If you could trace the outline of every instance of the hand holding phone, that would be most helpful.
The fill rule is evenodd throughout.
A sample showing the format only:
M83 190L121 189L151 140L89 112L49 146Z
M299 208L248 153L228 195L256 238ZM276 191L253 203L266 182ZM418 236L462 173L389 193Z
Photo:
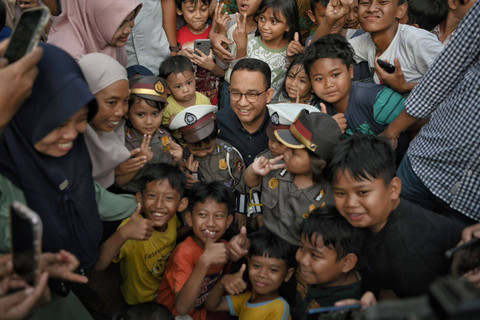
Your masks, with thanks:
M17 274L29 285L34 286L40 273L40 266L41 244L43 227L39 215L20 202L15 201L10 206L10 225L11 243L13 259L13 271Z
M208 39L202 39L198 40L195 40L194 45L194 49L197 50L201 51L203 53L207 56L210 55L211 45L211 41ZM195 54L199 55L198 53Z
M50 15L48 9L41 7L30 9L23 11L15 27L11 37L10 42L4 55L10 64L18 60L31 51L37 46L41 35L49 19Z
M380 67L388 73L394 73L396 68L395 67L395 66L383 60L379 59L377 59L377 63L378 63Z

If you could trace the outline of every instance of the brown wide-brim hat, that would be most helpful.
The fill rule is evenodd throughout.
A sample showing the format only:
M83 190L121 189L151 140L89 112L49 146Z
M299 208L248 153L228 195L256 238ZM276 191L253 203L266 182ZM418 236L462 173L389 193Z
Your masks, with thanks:
M323 158L328 158L331 154L336 144L341 141L342 137L341 131L337 123L330 115L323 113L310 113L303 109L288 130L277 130L274 132L277 139L283 144L293 149L299 149L306 148L316 154Z
M130 85L130 93L138 96L144 99L156 101L165 103L167 100L167 82L162 78L154 76L139 76L131 79L129 83Z

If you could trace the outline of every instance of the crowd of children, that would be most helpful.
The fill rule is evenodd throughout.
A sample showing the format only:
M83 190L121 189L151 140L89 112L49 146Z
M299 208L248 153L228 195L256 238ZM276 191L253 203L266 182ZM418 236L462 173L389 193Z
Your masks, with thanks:
M30 205L45 221L44 248L53 252L64 248L78 257L61 263L69 270L51 284L52 300L32 309L34 318L74 319L80 317L127 319L303 319L310 310L354 302L367 306L385 298L407 298L427 293L432 282L452 272L444 252L461 242L463 229L480 221L479 203L464 206L433 191L440 187L454 196L460 192L480 198L471 177L478 177L478 139L459 136L458 145L475 151L470 159L462 155L450 162L443 155L428 161L443 163L437 168L448 177L455 166L466 165L453 186L440 179L423 184L407 149L417 133L425 143L442 144L432 127L442 128L445 124L438 121L448 104L454 104L464 85L459 83L459 94L443 95L421 120L411 101L426 89L421 80L441 81L439 74L460 71L470 89L465 105L480 101L479 34L473 23L480 21L480 3L471 0L238 0L225 3L208 0L133 0L22 1L0 0L0 29L13 27L23 9L46 5L54 15L45 32L44 57L36 60L40 73L21 98L0 89L0 94L11 94L14 107L25 111L0 122L0 254L9 253L8 206L13 199ZM430 72L443 67L438 63L453 46L460 49L466 65L461 69ZM480 286L479 266L465 271L463 277ZM428 189L435 205L426 207L422 201L413 201ZM91 284L73 284L86 281L65 276L75 271L90 276ZM113 303L102 293L108 291L122 298ZM149 40L146 29L151 28L163 32ZM462 238L480 237L475 226ZM49 116L41 114L40 104L44 104ZM0 319L16 319L1 312ZM162 53L151 51L161 43ZM1 285L0 298L7 293Z

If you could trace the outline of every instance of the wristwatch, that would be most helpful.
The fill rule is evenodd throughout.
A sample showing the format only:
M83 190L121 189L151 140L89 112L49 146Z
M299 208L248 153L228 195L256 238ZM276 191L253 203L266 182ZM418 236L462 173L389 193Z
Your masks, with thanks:
M181 47L179 43L178 42L176 46L169 46L170 51L173 52L179 52L181 49Z

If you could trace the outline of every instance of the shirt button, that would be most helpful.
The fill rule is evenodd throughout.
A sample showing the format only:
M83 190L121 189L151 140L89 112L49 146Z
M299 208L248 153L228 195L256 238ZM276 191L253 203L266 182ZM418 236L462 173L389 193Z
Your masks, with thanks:
M249 136L248 140L252 140L252 136Z
M248 158L251 158L253 156L249 155L248 154Z

